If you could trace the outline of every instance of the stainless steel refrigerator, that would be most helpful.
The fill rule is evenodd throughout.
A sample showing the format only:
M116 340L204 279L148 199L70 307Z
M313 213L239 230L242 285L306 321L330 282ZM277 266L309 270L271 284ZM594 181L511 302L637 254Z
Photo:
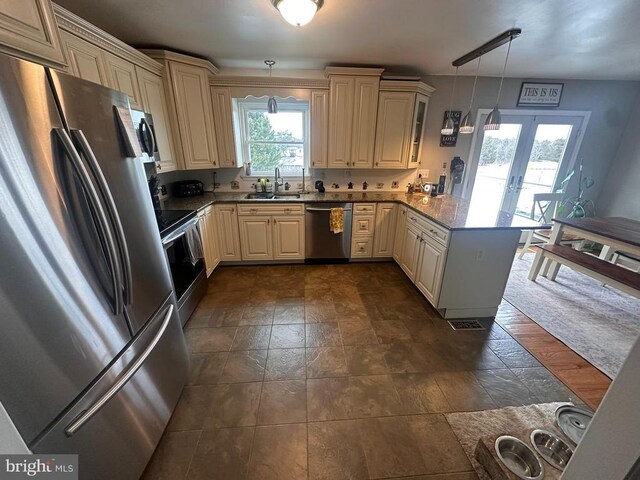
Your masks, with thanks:
M164 430L183 387L188 369L186 350L166 260L160 240L141 159L132 157L115 107L129 107L125 94L26 62L0 55L0 322L0 400L27 446L35 453L78 453L80 479L134 479L140 476Z

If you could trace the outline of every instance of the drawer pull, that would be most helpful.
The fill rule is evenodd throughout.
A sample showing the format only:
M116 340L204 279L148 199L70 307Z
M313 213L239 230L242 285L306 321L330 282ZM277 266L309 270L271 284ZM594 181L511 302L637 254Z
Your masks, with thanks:
M258 213L258 210L256 209L252 209L254 208L250 209L250 213Z

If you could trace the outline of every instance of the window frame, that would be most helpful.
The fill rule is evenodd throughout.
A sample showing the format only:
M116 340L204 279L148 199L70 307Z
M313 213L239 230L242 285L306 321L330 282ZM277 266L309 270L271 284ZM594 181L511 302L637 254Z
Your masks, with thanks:
M273 144L299 146L301 145L303 149L303 163L302 168L308 169L310 162L310 102L307 100L301 100L290 98L284 98L275 96L278 106L278 112L298 112L302 113L303 123L303 142L297 142L273 141L275 142L259 141L251 142L249 138L248 115L249 111L255 111L268 112L267 105L268 97L248 97L244 99L234 99L234 108L239 127L236 131L236 140L242 165L245 165L250 159L250 146L252 143L261 144ZM273 174L273 172L261 171L257 171L252 168L252 172L250 177L258 177ZM302 178L302 174L295 176L287 175L287 178Z

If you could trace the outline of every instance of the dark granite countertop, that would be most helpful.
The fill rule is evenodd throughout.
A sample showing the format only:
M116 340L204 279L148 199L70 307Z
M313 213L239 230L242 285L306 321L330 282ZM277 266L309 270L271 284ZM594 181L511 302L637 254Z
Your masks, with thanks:
M529 229L540 228L539 224L531 220L504 212L473 206L466 200L456 197L445 195L434 197L418 194L413 194L389 192L328 192L323 194L315 192L302 195L298 198L285 198L276 200L254 199L246 199L248 192L221 192L213 193L207 192L201 196L182 198L172 197L163 201L163 208L170 210L198 210L214 203L295 203L318 202L395 202L400 203L420 214L450 230L477 229Z

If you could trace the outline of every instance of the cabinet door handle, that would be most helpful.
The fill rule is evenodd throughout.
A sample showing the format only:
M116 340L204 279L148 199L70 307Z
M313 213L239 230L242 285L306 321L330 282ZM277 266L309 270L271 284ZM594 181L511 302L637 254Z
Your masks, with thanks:
M234 213L235 212L235 208L232 208L231 211L231 213Z
M376 162L376 166L380 165L379 164L379 162Z

